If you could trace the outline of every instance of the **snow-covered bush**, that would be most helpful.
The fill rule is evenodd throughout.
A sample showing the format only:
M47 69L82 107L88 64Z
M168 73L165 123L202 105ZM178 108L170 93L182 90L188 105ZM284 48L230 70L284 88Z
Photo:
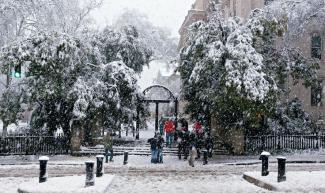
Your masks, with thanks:
M17 124L20 117L23 109L21 106L23 99L21 91L19 91L19 89L12 87L7 87L0 96L0 119L2 120L3 124L3 128L2 135L5 136L7 135L7 128L10 124L14 123Z
M303 106L301 100L300 102L298 98L295 98L287 104L283 104L279 103L276 107L275 115L272 117L268 119L268 123L269 131L273 133L280 134L305 134L312 133L314 130L314 126L310 116L303 110Z

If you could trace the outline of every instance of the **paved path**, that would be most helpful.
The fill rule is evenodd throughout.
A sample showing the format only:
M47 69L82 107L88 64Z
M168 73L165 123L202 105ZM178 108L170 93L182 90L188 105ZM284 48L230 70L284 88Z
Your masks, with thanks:
M115 177L111 185L111 189L106 193L149 193L153 192L166 193L187 193L191 192L202 193L232 193L236 192L247 193L262 193L268 192L251 184L242 179L242 173L249 171L261 171L261 164L245 165L212 164L204 166L199 163L193 168L188 166L187 162L183 161L177 161L177 164L171 165L172 161L162 165L148 164L143 164L135 165L132 161L129 165L125 166L118 163L113 163L105 164L105 173L115 174ZM10 193L18 188L19 183L26 181L32 177L38 177L39 167L37 164L30 164L28 165L5 165L0 166L0 192ZM76 175L84 175L85 167L83 163L57 163L48 165L49 177L54 177ZM316 164L287 164L287 171L325 171L325 164ZM270 172L277 172L277 164L271 162L270 167Z
M132 166L113 166L105 165L105 169L106 173L109 173L122 176L134 175L137 176L144 176L148 174L157 175L171 174L190 175L194 174L197 175L204 175L208 174L215 175L225 175L230 174L237 175L241 175L245 172L250 171L260 171L260 164L248 165L231 165L217 164L206 166L199 165L193 168L188 166L184 161L184 166L170 167L165 165L161 165L139 166L140 167ZM35 164L31 165L7 166L0 166L0 177L37 177L39 173L39 166ZM82 163L77 165L49 165L48 170L49 176L62 176L77 175L81 175L85 174L85 167ZM325 164L313 164L287 164L287 171L325 171ZM277 172L277 164L271 162L270 167L270 171Z

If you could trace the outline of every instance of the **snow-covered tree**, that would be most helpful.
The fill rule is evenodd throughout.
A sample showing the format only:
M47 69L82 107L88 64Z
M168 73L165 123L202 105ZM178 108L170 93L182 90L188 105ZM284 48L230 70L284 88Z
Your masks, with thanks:
M93 125L107 125L106 121L113 127L112 120L117 125L127 118L132 119L136 113L136 97L139 92L136 82L135 73L141 72L143 65L147 65L151 56L150 50L145 49L138 40L136 35L137 33L134 29L121 32L116 32L112 30L108 30L89 36L82 41L77 37L65 34L53 32L51 33L41 33L10 45L6 47L2 50L0 58L2 63L5 66L22 64L27 67L26 80L27 97L31 104L35 105L32 120L32 124L33 128L39 131L45 129L52 132L61 127L65 133L70 135L72 124L76 121L82 129L88 125L91 129Z
M74 34L86 27L90 20L89 16L89 12L101 5L102 0L86 0L81 2L77 0L72 0L68 1L62 0L28 0L24 1L10 0L1 0L0 3L0 41L0 46L10 43L20 37L23 37L29 34L42 31L54 31Z
M89 16L89 12L101 5L102 0L87 0L83 1L75 0L68 1L62 0L28 0L24 1L10 0L0 0L0 47L7 45L9 45L15 41L18 41L32 35L41 32L55 31L59 33L64 33L77 35L86 28L91 21ZM14 64L10 65L1 65L0 81L1 86L6 87L12 87L11 83L16 82L21 80L12 81L11 77ZM0 89L0 96L3 90ZM1 76L2 72L4 76Z
M8 87L3 93L0 97L0 119L2 120L3 124L3 129L2 136L6 136L7 134L7 128L9 125L15 123L16 125L20 117L22 110L21 103L22 105L23 94L17 89L13 87Z
M278 103L276 107L276 110L273 118L268 119L268 123L269 131L273 133L286 134L302 134L311 133L315 130L313 130L314 126L312 122L311 117L304 111L302 102L297 98L295 98L286 105L282 103Z
M317 61L304 57L298 50L290 48L276 49L276 40L284 35L286 28L286 18L277 18L256 8L251 14L247 21L243 23L239 18L234 18L224 21L217 12L212 12L209 18L208 22L199 22L195 23L191 26L188 45L181 50L181 64L179 68L183 81L183 94L185 99L189 101L188 110L194 118L202 114L206 115L205 119L209 122L211 115L214 115L220 125L224 128L232 127L235 124L242 125L252 119L257 119L259 115L268 116L272 114L275 110L275 103L280 100L280 97L283 92L282 88L289 73L294 80L303 79L306 86L310 86L316 79Z
M138 30L140 42L141 40L147 48L153 51L153 60L161 60L168 63L177 59L177 40L171 36L171 32L167 29L155 26L151 23L146 15L140 13L136 10L125 10L116 20L113 25L119 28L124 28L124 26L134 26Z
M287 35L288 35L292 38L303 35L310 27L312 25L317 28L321 29L324 24L325 14L324 7L325 9L325 2L322 0L273 0L265 9L266 11L279 17L283 16L287 18L288 22L288 31Z

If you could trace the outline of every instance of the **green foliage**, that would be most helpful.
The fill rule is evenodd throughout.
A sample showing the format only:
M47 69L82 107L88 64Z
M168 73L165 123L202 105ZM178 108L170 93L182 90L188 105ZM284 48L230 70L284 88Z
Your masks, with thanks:
M27 69L26 77L24 81L26 85L26 97L29 103L34 106L31 125L35 133L53 132L60 128L69 136L71 133L71 126L74 121L78 121L85 130L97 128L101 125L115 129L123 122L131 121L135 117L136 111L136 97L139 92L136 79L136 73L141 72L143 65L148 65L151 55L151 51L144 48L137 38L138 37L136 29L132 28L126 28L122 33L107 29L102 32L94 34L85 34L83 41L76 37L58 33L42 33L20 41L3 48L0 58L1 62L7 67L12 64L23 64Z
M309 115L304 111L302 103L298 98L295 98L287 104L280 104L282 103L277 104L276 109L274 116L269 119L268 122L269 128L269 132L283 134L309 134L313 132L315 127Z
M4 90L0 97L0 119L2 120L4 129L3 130L3 135L6 135L7 130L6 130L8 125L13 123L17 124L18 119L21 117L22 107L21 109L22 99L23 101L22 93L18 91L14 88L13 87L9 87Z
M242 23L238 18L231 18L227 21L224 21L219 17L217 12L212 12L207 22L198 22L193 24L190 28L190 33L187 46L182 49L180 56L180 66L178 70L180 72L183 83L183 97L188 101L187 112L191 114L193 118L197 118L200 114L204 113L207 120L211 119L211 115L216 116L217 122L224 128L234 127L234 125L249 127L253 124L260 122L261 117L271 117L275 115L276 109L276 104L281 101L281 97L286 91L283 85L288 82L288 77L292 77L296 84L301 79L305 86L309 86L317 80L316 71L318 67L317 61L304 57L299 50L292 48L286 48L278 49L275 45L276 39L283 36L286 29L287 18L283 18L277 19L257 9L252 12L247 22Z

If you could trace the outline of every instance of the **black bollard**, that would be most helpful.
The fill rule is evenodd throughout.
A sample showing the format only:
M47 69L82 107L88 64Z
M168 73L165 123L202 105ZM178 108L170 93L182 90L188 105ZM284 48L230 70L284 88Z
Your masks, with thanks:
M94 186L95 185L94 170L94 162L92 161L87 161L86 163L85 161L86 167L86 180L85 185L86 187L90 186Z
M105 148L105 155L104 153L105 157L105 163L108 163L108 150L109 149Z
M262 160L262 173L261 171L262 176L267 176L269 174L268 167L268 161L270 154L271 153L263 151L261 154L259 159Z
M286 159L285 157L279 157L277 158L278 162L278 182L281 182L286 181L285 169Z
M102 155L97 155L96 158L97 162L96 167L96 177L99 177L103 176L103 172L104 174L103 169L104 171L103 162L104 156Z
M128 162L128 152L124 152L124 160L123 164L126 165Z
M43 156L39 158L40 166L39 180L39 184L40 183L46 182L48 177L47 168L47 163L49 159L47 156Z
M203 150L203 165L207 165L208 163L208 151L207 150Z

